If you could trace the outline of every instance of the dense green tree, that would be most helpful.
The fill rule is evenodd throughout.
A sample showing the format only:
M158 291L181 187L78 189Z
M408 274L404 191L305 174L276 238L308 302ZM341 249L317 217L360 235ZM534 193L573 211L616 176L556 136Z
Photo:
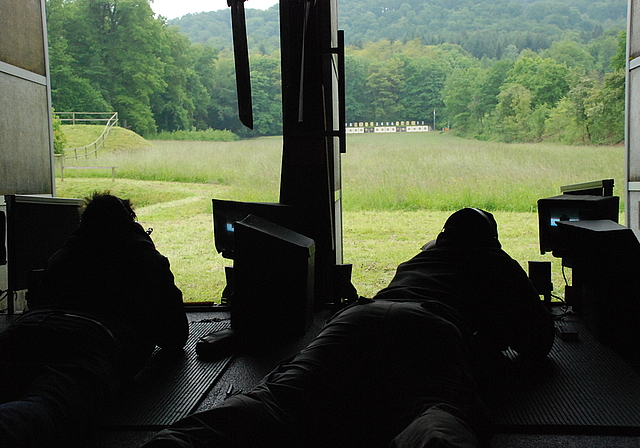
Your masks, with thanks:
M55 114L55 110L53 110L52 120L52 127L54 139L54 154L62 154L65 148L66 144L66 136L62 130L62 126L59 117Z
M368 120L371 118L366 116L366 112L368 100L365 96L365 91L362 87L366 84L367 72L368 68L365 58L347 54L345 57L345 113L347 122L362 121Z
M603 84L600 89L595 89L591 96L585 100L586 111L589 117L589 125L591 142L601 144L615 144L623 141L624 137L625 115L625 77L624 71L616 71L606 75Z
M507 79L505 80L506 84L519 84L527 89L531 92L531 97L532 107L536 107L543 104L550 107L555 106L560 99L569 91L569 83L567 77L569 70L565 64L560 64L553 60L548 58L535 58L523 57L514 63L513 67L509 70Z
M618 43L618 35L619 31L615 29L610 29L594 39L590 40L586 46L593 58L595 69L602 74L610 72L614 70L611 66L612 58L616 55Z
M543 140L546 129L546 123L550 114L553 109L544 104L539 106L532 111L527 123L528 132L523 139L525 141L538 142Z
M366 83L366 89L371 100L369 112L371 118L375 121L385 121L402 119L406 114L406 110L401 100L406 86L406 81L403 76L406 63L404 59L394 56L385 61L377 61L371 64L373 69L367 78Z
M483 119L494 109L498 102L498 97L501 87L504 83L513 64L512 60L501 60L494 63L487 71L486 76L482 77L478 76L478 91L474 100L474 115L478 121L482 124Z
M486 120L498 104L500 89L504 82L510 69L514 63L509 60L502 60L494 63L487 69L476 67L455 70L447 79L442 95L453 127L462 135L479 137L488 133Z
M110 89L113 95L111 102L121 118L129 121L131 127L142 135L155 133L157 129L151 105L151 97L157 92L165 91L169 86L169 81L166 77L167 61L166 46L159 47L158 43L164 41L162 34L162 22L154 19L153 14L146 0L112 0L112 2L93 0L106 5L99 9L106 15L94 18L98 20L103 19L107 24L105 28L107 38L111 40L106 53L106 60L111 68Z
M68 49L68 40L65 35L65 20L66 8L63 0L49 0L46 9L47 15L52 102L59 111L82 111L86 112L95 111L99 112L112 110L110 106L105 100L101 93L89 80L78 75L74 69L75 61Z
M532 106L534 96L530 90L521 84L514 83L504 85L498 97L498 103L492 117L492 132L496 133L499 139L507 142L520 141L528 141L531 136L531 119L533 110Z
M193 48L187 37L179 33L175 27L166 29L160 35L161 40L157 42L159 55L164 63L163 79L166 84L166 88L157 92L151 96L151 102L156 124L164 130L171 131L182 129L189 129L192 125L196 108L195 102L207 103L209 97L199 78L195 68L196 62L203 63L196 58L203 57L202 53Z
M486 78L486 70L479 68L473 68L468 70L464 69L456 69L448 76L442 94L448 117L451 121L451 125L460 133L464 135L473 135L479 132L484 114L478 117L479 112L476 106L479 101L480 87L483 82Z
M613 71L622 71L626 69L626 31L621 31L618 36L617 51L611 60L610 65Z
M583 75L589 73L595 69L594 59L584 44L571 40L558 41L553 42L550 48L545 50L540 53L540 58L549 58L560 64L563 64Z
M255 55L251 60L251 72L254 124L254 132L263 135L277 135L282 133L282 115L280 77L280 59L269 56ZM247 134L247 130L239 134Z
M75 71L95 85L99 85L106 100L119 115L121 122L143 135L156 132L156 126L151 105L151 97L157 92L165 91L169 83L164 79L166 63L163 59L167 50L163 34L164 28L162 19L155 19L147 0L77 0L68 2L71 10L67 20L69 40L75 43L69 47L75 56Z
M212 128L228 130L236 132L244 128L238 117L237 99L234 62L230 57L220 57L215 64L215 69L211 88L212 100L208 115L209 119L209 123Z
M611 64L614 71L606 75L602 86L593 90L592 94L585 101L586 113L588 117L591 141L595 143L618 143L624 140L625 112L626 46L626 32L619 33L618 50Z
M574 144L577 142L584 142L585 137L584 126L577 125L572 110L572 105L569 98L563 98L558 104L550 113L548 118L545 123L545 135L548 140L553 141L557 141L564 144Z
M214 117L218 115L214 108L215 106L213 99L216 93L216 65L218 58L218 51L210 46L202 44L194 44L190 49L190 57L193 62L193 70L187 80L187 90L190 97L193 101L194 106L193 121L192 126L199 130L204 130L208 128L215 128L214 121Z
M405 60L404 67L405 90L401 102L404 109L405 117L415 120L424 120L428 119L434 109L442 111L444 106L441 95L446 78L446 70L441 63L430 58L423 57L413 60L405 56L401 56Z
M158 34L160 40L156 43L157 51L164 63L162 76L165 88L152 93L150 97L151 107L156 124L163 130L167 131L184 130L190 128L195 110L194 97L189 94L189 81L195 77L193 54L190 47L191 45L186 36L179 34L175 28L169 28Z
M74 71L72 67L72 57L64 51L65 45L65 41L59 41L50 46L50 63L51 89L52 103L61 111L98 112L106 112L111 110L111 106L106 101L98 89L94 87L88 79L78 76Z

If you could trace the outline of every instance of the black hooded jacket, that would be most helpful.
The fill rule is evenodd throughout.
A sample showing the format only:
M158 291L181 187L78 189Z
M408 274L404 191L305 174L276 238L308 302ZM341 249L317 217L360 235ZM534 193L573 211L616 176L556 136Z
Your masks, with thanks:
M188 324L182 301L182 294L175 284L168 259L157 251L150 237L139 224L118 214L110 218L85 222L72 234L64 246L49 259L41 285L42 297L40 307L62 310L91 317L109 328L126 349L133 362L148 356L156 346L167 349L178 349L183 347L188 337Z
M537 357L547 355L553 344L554 330L552 317L543 306L539 296L522 267L500 248L495 221L491 213L470 209L463 209L453 214L445 224L443 232L421 252L411 259L399 265L396 273L389 286L378 293L374 299L422 301L444 309L450 319L469 340L470 345L490 357L510 347L524 357Z

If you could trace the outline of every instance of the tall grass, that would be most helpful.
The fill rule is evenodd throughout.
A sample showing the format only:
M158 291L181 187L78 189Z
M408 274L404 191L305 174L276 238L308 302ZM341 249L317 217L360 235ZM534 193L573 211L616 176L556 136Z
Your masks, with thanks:
M559 194L561 185L613 177L618 185L623 185L623 147L582 147L541 144L510 144L460 139L443 133L397 135L393 134L361 134L349 136L348 151L343 160L344 203L347 210L455 210L470 204L488 210L535 212L538 198Z
M446 133L367 134L348 135L348 151L342 158L344 210L453 210L472 204L491 211L535 211L538 198L559 194L561 185L613 177L618 185L623 185L624 147L583 147L546 144L511 144L460 139ZM192 142L154 141L152 147L135 150L111 152L100 156L100 165L117 166L117 176L130 179L213 184L233 187L234 200L278 201L282 141L279 136L234 142ZM104 172L84 170L67 171L64 176L105 176ZM78 159L77 165L96 165L96 159Z
M498 222L503 246L526 269L527 260L553 261L554 284L559 289L563 281L559 260L540 255L538 248L536 204L538 198L559 194L561 185L613 177L619 187L623 181L624 151L622 147L580 147L543 144L508 144L465 140L443 133L418 134L377 134L349 135L347 152L342 158L344 225L344 262L353 264L353 281L361 295L369 296L388 283L398 264L416 253L424 242L435 237L452 210L468 206L480 207L493 211ZM277 136L234 142L190 142L154 141L151 147L102 153L98 158L80 159L78 165L118 165L116 182L112 184L109 173L99 170L69 170L63 182L57 181L58 196L81 197L95 190L111 189L116 194L131 198L138 206L138 214L142 224L156 229L152 235L160 251L169 257L176 279L188 301L218 300L225 284L224 266L233 263L216 254L213 242L211 198L256 201L278 201L282 139Z
M275 137L267 137L254 140L244 140L235 142L167 141L153 141L153 146L132 150L108 152L99 156L99 165L117 166L117 177L122 178L151 181L211 184L233 187L233 200L278 201L282 139ZM65 171L65 176L103 177L105 172L89 170ZM77 160L77 166L96 166L96 159L90 158Z

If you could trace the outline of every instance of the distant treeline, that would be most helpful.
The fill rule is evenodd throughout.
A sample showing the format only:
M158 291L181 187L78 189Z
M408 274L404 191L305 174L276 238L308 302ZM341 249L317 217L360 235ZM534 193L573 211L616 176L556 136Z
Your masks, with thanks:
M346 58L346 95L347 121L393 121L410 117L431 123L435 113L436 128L451 128L460 135L483 139L493 139L510 142L552 140L570 144L579 143L616 144L622 140L624 131L625 33L615 36L613 31L590 45L568 40L554 42L550 48L537 53L530 50L506 52L501 60L477 59L456 45L448 44L426 46L415 40L405 43L382 41L366 45L362 50L351 48ZM612 63L605 66L598 65L594 54L608 54Z
M594 1L590 0L338 0L339 27L345 31L345 43L362 48L368 43L383 40L406 42L417 39L424 45L457 44L477 58L501 59L511 45L518 50L529 49L537 52L549 48L554 41L566 39L568 34L583 43L588 43L608 29L623 30L626 26L627 0ZM171 25L176 25L195 42L208 43L219 49L231 48L231 33L228 9L187 15L170 21ZM263 54L270 54L279 47L278 4L265 11L251 9L251 0L245 3L250 48Z
M515 141L555 139L568 143L615 143L621 139L624 120L624 54L619 54L620 32L625 27L626 0L595 2L588 0L541 1L513 0L352 0L340 3L340 20L348 44L346 60L347 121L393 121L410 117L432 124L435 110L437 127L449 127L467 136ZM161 131L225 129L244 137L282 133L280 76L278 6L265 11L247 9L254 111L254 132L244 128L238 120L228 10L189 15L169 22L154 15L147 0L47 0L53 105L57 110L118 111L122 123L146 137Z

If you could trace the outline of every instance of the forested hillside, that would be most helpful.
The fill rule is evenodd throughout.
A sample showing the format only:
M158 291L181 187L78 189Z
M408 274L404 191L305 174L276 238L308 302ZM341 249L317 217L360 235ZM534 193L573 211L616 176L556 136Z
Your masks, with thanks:
M624 125L624 37L626 0L589 1L585 0L340 0L340 26L346 34L347 121L372 121L425 120L439 128L448 127L464 136L507 141L557 140L566 143L616 143L622 140ZM170 22L154 15L147 0L47 0L53 103L56 110L118 111L125 125L146 136L161 131L185 129L228 129L242 136L273 135L281 133L281 116L278 6L265 11L247 9L255 130L250 132L238 122L228 10L188 15Z
M585 43L600 35L604 29L615 28L622 29L626 24L627 0L610 0L602 2L587 0L495 0L487 1L465 0L358 0L342 2L340 8L340 22L350 44L361 46L366 42L384 39L404 41L419 39L424 45L435 45L443 43L458 44L478 59L485 57L500 59L510 44L521 50L527 48L537 52L550 47L553 41L565 38L568 31L572 32Z
M549 48L554 41L566 38L568 33L586 43L601 35L603 31L612 28L620 30L626 28L627 0L590 1L585 0L345 0L339 2L339 28L345 30L345 44L361 47L367 43L385 39L404 42L415 39L426 45L449 43L458 44L478 59L485 57L499 59L511 44L519 50L527 48L537 52ZM171 25L176 25L194 42L209 43L218 48L231 48L231 35L228 10L221 10L196 14L191 14L169 21ZM250 0L246 5L247 25L251 48L264 54L269 53L279 46L278 5L264 11L252 9Z

